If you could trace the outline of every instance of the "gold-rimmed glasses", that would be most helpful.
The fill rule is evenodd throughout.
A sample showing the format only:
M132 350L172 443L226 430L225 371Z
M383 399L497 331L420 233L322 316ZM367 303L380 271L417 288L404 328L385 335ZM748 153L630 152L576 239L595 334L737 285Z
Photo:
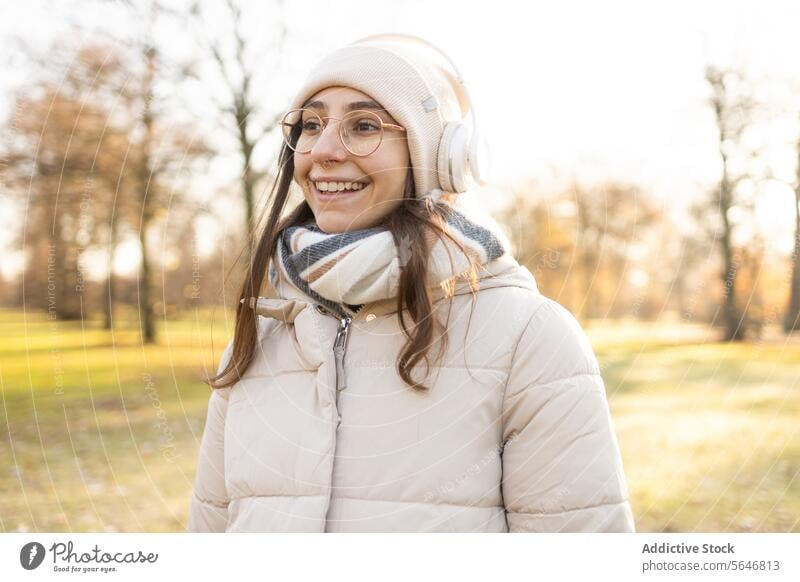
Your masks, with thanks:
M314 146L327 125L328 120L339 121L338 135L347 151L356 156L368 156L380 146L385 129L406 132L404 127L384 122L375 112L364 110L358 110L350 112L340 119L332 117L323 117L310 109L294 109L286 113L281 122L284 139L288 146L297 153L309 153Z

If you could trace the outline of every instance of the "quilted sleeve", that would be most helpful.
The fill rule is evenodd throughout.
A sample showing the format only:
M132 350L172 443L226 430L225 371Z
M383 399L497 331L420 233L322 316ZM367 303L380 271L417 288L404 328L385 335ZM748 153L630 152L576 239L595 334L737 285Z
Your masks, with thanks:
M193 493L190 504L187 532L225 532L228 520L228 498L224 472L224 432L227 407L230 388L213 389L208 404L207 418L201 442ZM217 373L221 372L231 355L232 340L225 349Z
M600 369L588 339L571 313L552 299L544 298L545 302L538 306L525 327L513 356L503 403L503 472L502 489L509 532L634 532L634 524L618 442L614 432Z

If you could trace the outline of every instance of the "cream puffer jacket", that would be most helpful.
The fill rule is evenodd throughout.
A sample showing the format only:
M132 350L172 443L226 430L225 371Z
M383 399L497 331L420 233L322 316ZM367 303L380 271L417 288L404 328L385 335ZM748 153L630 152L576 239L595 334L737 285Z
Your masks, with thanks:
M473 302L467 282L459 283L450 313L446 354L425 382L430 391L415 391L401 380L394 365L406 338L399 329L394 299L366 305L349 324L317 306L301 292L279 299L259 299L259 343L255 360L235 385L211 392L188 522L188 532L630 532L635 529L620 454L597 361L583 330L567 309L539 293L532 274L510 257L493 262ZM436 310L445 321L449 300L437 301ZM411 375L423 381L423 363ZM221 370L230 354L230 343L219 364Z

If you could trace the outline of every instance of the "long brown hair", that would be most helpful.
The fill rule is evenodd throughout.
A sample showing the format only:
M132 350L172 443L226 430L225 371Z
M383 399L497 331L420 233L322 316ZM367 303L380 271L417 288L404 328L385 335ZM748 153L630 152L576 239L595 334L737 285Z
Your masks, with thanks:
M403 202L379 224L392 233L396 245L404 244L411 252L402 270L397 299L397 315L400 326L407 340L397 359L396 368L402 380L415 389L428 389L410 376L415 366L424 360L429 374L432 365L427 353L434 343L439 343L440 349L435 361L439 360L445 351L447 322L441 324L435 316L431 290L427 284L428 266L430 250L435 242L446 237L463 253L469 262L470 270L458 276L468 279L473 296L477 289L478 265L462 244L447 231L447 220L452 208L446 201L433 202L429 197L422 200L416 198L412 170L408 169ZM236 310L236 319L231 357L223 370L206 381L213 388L223 388L235 384L253 361L257 342L257 317L254 310L249 304L249 299L260 294L270 260L274 254L282 229L315 219L307 201L302 201L282 220L294 172L293 151L284 143L279 156L278 172L269 195L266 224L261 235L249 254L251 258ZM452 305L455 276L442 285ZM251 233L250 246L255 242L255 233ZM410 317L411 325L405 319Z

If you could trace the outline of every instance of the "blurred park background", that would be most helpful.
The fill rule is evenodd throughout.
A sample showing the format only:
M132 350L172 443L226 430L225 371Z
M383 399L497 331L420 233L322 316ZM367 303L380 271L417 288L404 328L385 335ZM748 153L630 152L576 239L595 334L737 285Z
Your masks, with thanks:
M392 30L420 35L448 51L470 84L483 130L493 147L493 184L464 195L465 203L480 206L500 220L542 290L581 319L601 363L639 531L800 531L800 68L799 6L793 2L563 3L543 6L510 2L322 2L147 0L31 2L0 7L0 128L0 531L183 531L209 392L202 378L213 370L233 328L232 312L245 258L247 234L258 227L281 142L276 124L306 72L324 53L365 35Z

